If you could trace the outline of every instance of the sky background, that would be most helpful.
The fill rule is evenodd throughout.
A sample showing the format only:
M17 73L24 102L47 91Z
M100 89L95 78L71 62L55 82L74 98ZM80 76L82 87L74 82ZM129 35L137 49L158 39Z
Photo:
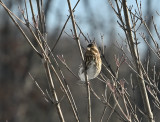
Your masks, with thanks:
M122 34L120 28L117 23L117 18L112 9L108 1L109 0L98 0L100 1L94 0L88 0L89 7L88 10L86 6L85 7L85 2L82 0L81 0L76 8L74 13L76 20L77 24L82 28L83 33L87 34L88 33L92 38L99 37L104 34L104 38L107 38L110 31L113 30L114 32ZM67 5L67 0L52 0L50 6L49 12L48 13L46 25L48 34L49 33L52 33L52 30L54 30L58 24L59 25L61 29L62 28L69 14L68 3ZM155 22L158 22L159 18L159 16L157 16L156 11L160 13L159 2L158 0L153 0L150 2L153 16L156 15L155 20ZM138 1L138 5L141 1L142 8L142 12L145 17L146 15L146 6L147 0L141 0L143 1L137 0ZM97 26L95 30L94 31L90 24L90 21L89 16L93 16L94 21L100 25L102 26ZM127 0L128 7L133 5L133 10L136 9L137 9L136 4L137 3L133 0ZM71 21L69 21L66 26L65 31L70 34L70 29L72 29L72 25ZM17 6L13 9L13 11L16 15L20 14L20 12ZM71 3L72 9L78 0L70 0ZM30 21L32 21L31 12L28 8L30 19ZM35 1L32 1L34 6L36 6ZM29 9L29 2L27 2L27 5ZM37 11L36 8L37 7L34 7L35 12ZM89 12L88 11L89 8L91 10L91 13ZM101 27L105 28L106 33L102 28ZM21 6L21 8L24 8L24 6ZM4 3L6 2L7 4L7 1L4 1ZM117 25L115 26L113 28L113 25ZM115 5L113 1L113 5ZM158 27L160 26L158 25L157 25ZM56 30L59 31L61 30Z
M120 27L117 23L118 18L117 18L108 1L109 0L98 0L100 1L94 0L88 0L88 5L82 0L81 0L76 8L74 13L77 24L79 25L82 30L82 32L86 35L88 34L91 40L96 39L94 40L100 41L101 39L101 35L104 35L104 42L107 46L111 34L114 34L111 36L115 38L114 39L119 41L119 36L120 34L123 38L125 36L124 33ZM46 25L48 34L50 37L53 33L53 31L57 31L55 36L59 37L58 36L62 28L68 17L69 13L68 4L67 5L67 0L53 0L51 1L46 21ZM153 0L149 3L151 6L151 13L154 17L155 22L157 26L157 28L160 28L159 23L160 16L158 16L156 12L160 13L159 2L158 0ZM147 4L148 0L137 0L139 5L141 1L141 5L142 11L144 18L152 20L150 19L152 18L148 18L147 13ZM67 36L66 33L72 36L72 34L70 30L72 29L72 24L70 19L64 31L67 32L62 34L62 37ZM19 12L18 6L20 6L23 10L24 8L24 4L20 5L16 5L20 3L17 2L17 3L12 11L17 15L20 15L20 10ZM135 0L127 0L128 7L129 6L133 6L132 10L136 10L137 9ZM145 44L139 34L138 34L139 40L142 43L138 46L141 46L141 48L145 49ZM70 0L71 3L72 9L78 0ZM32 17L30 9L28 9L29 17L30 22L32 22ZM146 33L144 28L140 28L138 33ZM36 4L35 1L32 1L34 6L34 11L37 12L36 8ZM154 30L152 33L155 39L158 39ZM30 8L29 3L28 1L27 3L27 7ZM49 40L54 42L57 38ZM95 25L91 24L92 19L93 21ZM115 5L114 1L113 3L112 1L113 5ZM7 2L8 1L4 1L4 3ZM82 42L85 40L81 40Z
M51 8L49 12L49 16L48 23L47 25L48 29L52 29L54 26L54 25L58 23L57 19L56 21L56 16L57 14L61 14L63 18L62 21L62 27L64 22L65 23L66 20L68 15L69 15L67 0L53 0L51 4ZM111 11L111 8L109 2L106 0L99 0L101 1L93 0L89 0L89 2L90 6L98 20L100 21L102 19L97 17L104 17L102 18L106 20L106 24L109 20L110 22L110 16L114 16L115 18L115 15L113 15L113 11ZM76 20L79 24L83 24L80 26L84 26L83 23L87 22L87 16L88 16L85 8L84 7L84 2L82 1L81 0L76 8L76 11L74 13L76 16ZM159 0L152 0L151 4L152 6L152 10L155 12L160 10L159 5L157 5L158 1ZM137 9L136 6L136 4L134 0L127 0L127 4L130 6L133 5L133 9ZM141 2L142 8L142 12L145 14L146 9L145 8L147 0L142 0ZM71 0L71 2L72 8L73 8L77 1L75 0ZM57 11L56 11L59 6L61 10L61 13L57 13ZM85 25L86 29L83 30L86 31L87 31L87 25ZM140 0L138 0L138 3L140 3ZM116 18L114 21L116 22ZM52 26L50 26L51 24ZM109 27L109 24L108 25Z
M90 38L93 39L100 40L101 35L104 35L104 41L106 45L109 39L111 31L113 31L115 38L115 39L119 38L118 34L119 34L124 37L124 33L117 23L118 18L117 18L112 9L108 1L109 0L88 0L88 2L89 6L92 11L91 13L86 9L84 1L81 0L76 8L74 13L76 20L76 21L81 28L84 34L89 34ZM69 14L67 0L56 0L52 1L48 17L47 26L48 32L52 32L52 30L57 26L55 25L60 25L61 27L62 28ZM157 28L159 28L160 27L158 23L160 18L158 15L157 17L156 11L160 13L159 2L158 0L153 0L148 4L151 4L152 15L154 16L155 23L157 23ZM147 17L146 8L148 0L137 0L139 5L141 1L141 4L142 12L146 19L152 19ZM133 10L137 9L135 0L127 0L128 7L129 6L133 6ZM65 29L66 32L71 35L70 30L71 28L72 30L72 26L71 19L67 24L66 28ZM91 20L89 18L90 13L94 20L99 25L94 28L90 23ZM138 35L140 39L141 43L139 46L144 49L146 45L145 45L140 36L141 35ZM77 1L75 0L71 0L72 9L73 8ZM155 38L158 39L155 33L155 31L151 32ZM144 29L140 29L139 32L143 32L145 33ZM58 15L61 15L61 19L57 19ZM65 32L62 34L66 36ZM62 21L57 21L57 20L61 20ZM114 3L113 1L113 5L115 5ZM56 9L59 8L60 10Z

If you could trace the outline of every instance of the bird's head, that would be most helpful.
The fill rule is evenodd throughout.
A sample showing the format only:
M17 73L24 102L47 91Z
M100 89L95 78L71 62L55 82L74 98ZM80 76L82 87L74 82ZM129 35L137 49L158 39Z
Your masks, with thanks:
M87 46L87 51L90 51L99 52L95 42L91 43Z

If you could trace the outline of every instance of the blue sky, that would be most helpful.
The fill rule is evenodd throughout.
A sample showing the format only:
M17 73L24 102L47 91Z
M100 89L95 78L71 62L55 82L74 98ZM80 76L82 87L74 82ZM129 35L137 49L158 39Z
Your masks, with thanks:
M111 22L111 21L116 23L117 19L112 10L111 12L111 8L109 2L108 4L108 0L88 0L90 1L90 5L93 11L92 11L95 16L97 16L98 19L96 20L100 22L103 18L107 24L104 24L105 27L109 29L111 28L109 23ZM48 31L57 26L55 25L60 23L59 22L56 18L58 14L62 15L61 27L63 27L64 24L67 18L67 15L69 15L67 0L53 0L51 4L51 8L49 12L49 18L47 24ZM91 25L86 24L88 23L87 13L85 7L84 9L84 4L82 0L81 0L78 5L75 12L74 13L76 17L76 20L79 25L79 26L83 28L83 32L85 33L89 33L89 27ZM155 12L159 10L159 5L157 5L158 1L159 0L152 0L152 9L154 13L155 11L154 15L155 14L157 13ZM134 0L128 0L127 3L129 5L133 5L133 9L137 9ZM146 2L148 0L143 0L141 1L142 5L142 12L144 13L146 9L145 10ZM66 30L70 30L72 27L70 21L67 25ZM78 0L71 0L71 1L72 9ZM98 29L99 34L104 32L100 29ZM57 13L57 9L58 7L61 9L59 13ZM110 16L114 16L114 19L112 20L110 20ZM140 2L140 0L137 1ZM116 28L118 29L120 27ZM119 30L115 30L117 31Z
M96 21L100 23L101 23L102 19L104 23L103 26L105 26L109 31L111 27L110 26L112 22L118 25L117 22L117 18L112 10L108 1L109 0L88 0L94 16L95 16ZM49 5L51 6L48 14L49 14L46 24L47 26L48 32L55 28L57 24L60 24L61 28L62 28L69 14L67 0L52 0L51 4ZM83 30L84 33L90 33L89 30L90 28L88 22L88 16L89 16L85 9L83 0L81 0L76 8L76 11L74 12L76 19L76 21ZM156 11L159 11L160 14L160 8L158 3L160 2L157 0L153 0L151 1L152 7L153 15L156 15ZM147 0L142 0L141 2L142 7L142 11L145 16L146 4ZM133 5L133 9L137 9L136 7L135 0L127 0L127 4L130 6L131 5ZM13 12L16 14L20 13L18 9L18 5L17 3ZM72 9L78 0L70 0L71 1ZM71 29L71 22L70 22L67 24L66 31ZM103 29L102 31L101 28L97 28L99 33L103 33ZM60 23L57 17L59 16L57 15L61 15L61 21ZM116 32L117 30L119 31L118 27L117 26ZM36 1L32 1L34 5L35 2ZM35 12L37 11L35 5ZM140 4L140 0L136 0L139 2ZM28 3L28 9L29 7L29 1ZM31 19L31 14L30 15L30 21ZM23 8L24 6L20 7ZM30 11L28 12L31 13ZM113 19L112 17L113 15ZM157 17L156 18L157 20Z
M109 34L110 31L114 31L116 35L114 36L118 36L118 33L123 34L123 32L117 23L118 18L115 15L109 4L108 0L89 0L90 8L91 6L93 16L97 23L101 24L105 29L105 30L100 27L97 27L97 28L93 30L88 19L88 15L89 16L85 7L84 6L84 2L81 0L78 5L74 13L75 15L76 21L81 28L84 33L86 34L88 33L91 38L91 39L98 38L100 41L100 35L104 34L104 41L105 39L107 40L109 36L110 32ZM56 25L59 25L61 29L62 28L69 14L67 0L53 0L50 5L51 6L48 15L49 13L46 24L47 26L47 30L49 34L56 28ZM156 16L156 11L158 11L160 13L159 1L157 0L153 0L151 1L153 16L155 15L155 21L157 24L158 29L159 27L159 18L160 18L157 14ZM146 15L145 10L146 12L146 4L147 0L142 0L141 2L143 15ZM72 29L72 25L71 21L69 21L65 29L66 32L70 34L71 34L70 29ZM133 9L137 9L136 6L135 1L133 0L127 0L127 2L128 6L133 5ZM18 5L17 3L13 12L16 14L20 13L18 9ZM78 0L71 0L71 1L72 9ZM59 21L58 16L59 15L61 15L61 21ZM31 14L30 15L30 19L32 22L31 15ZM36 1L32 1L34 5L35 2ZM29 3L27 4L28 8L29 8ZM35 5L35 12L37 11ZM138 1L139 4L140 2L140 0L136 0ZM30 12L29 10L29 13L32 13ZM64 32L63 35L65 35ZM152 34L155 35L155 33Z

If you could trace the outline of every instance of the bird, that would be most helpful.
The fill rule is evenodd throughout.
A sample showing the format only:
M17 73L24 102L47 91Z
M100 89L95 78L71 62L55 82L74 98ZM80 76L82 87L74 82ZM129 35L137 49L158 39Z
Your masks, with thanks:
M99 74L101 72L102 62L98 48L99 47L97 47L95 42L91 42L93 43L89 43L84 54L84 68L82 64L80 65L79 72L78 74L81 81L85 81L85 70L88 77L87 81L88 80L90 80L96 78Z

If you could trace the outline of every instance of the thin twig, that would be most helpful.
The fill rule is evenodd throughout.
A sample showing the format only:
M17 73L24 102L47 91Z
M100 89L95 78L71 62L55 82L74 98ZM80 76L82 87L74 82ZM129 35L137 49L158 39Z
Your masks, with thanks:
M37 81L33 78L33 77L29 72L29 75L31 78L35 83L38 88L41 92L47 102L49 102L54 103L54 102L51 98L47 92L47 96L45 93L39 85Z
M52 53L57 44L65 28L67 24L69 19L70 19L71 15L69 15L60 33L54 45L51 49L51 51ZM73 11L74 11L80 1L81 0L78 0L75 6L74 5Z

